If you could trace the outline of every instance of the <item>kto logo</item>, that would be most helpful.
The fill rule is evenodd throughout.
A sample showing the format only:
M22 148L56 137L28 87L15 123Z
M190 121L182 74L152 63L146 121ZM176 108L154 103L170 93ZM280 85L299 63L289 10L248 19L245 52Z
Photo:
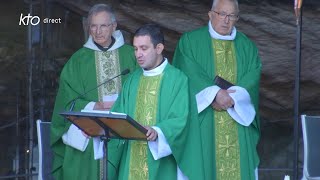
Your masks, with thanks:
M39 16L31 16L29 12L27 16L23 16L22 12L21 14L19 24L20 25L29 25L29 23L32 25L38 25L40 23L40 19Z

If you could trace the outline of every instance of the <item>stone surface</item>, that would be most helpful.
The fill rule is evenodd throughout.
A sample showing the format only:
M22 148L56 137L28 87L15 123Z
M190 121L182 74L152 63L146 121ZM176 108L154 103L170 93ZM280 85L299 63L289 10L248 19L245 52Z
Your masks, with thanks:
M154 22L160 25L165 33L166 55L171 59L176 44L179 38L183 33L207 24L208 20L207 13L210 8L209 0L198 1L194 0L144 0L78 1L72 0L66 1L56 0L50 5L52 10L51 16L55 18L61 17L63 24L48 26L48 33L45 37L48 49L42 50L37 43L32 53L36 58L32 60L28 59L27 42L27 27L17 26L20 14L29 12L28 5L19 1L7 1L1 2L0 10L4 15L0 17L1 23L0 38L0 61L2 65L0 71L1 78L0 83L1 113L0 128L0 147L6 146L10 147L0 158L0 167L0 176L10 171L14 155L15 131L14 127L3 127L13 122L17 117L21 118L20 136L21 152L21 158L28 147L23 143L26 139L29 102L27 91L30 62L33 62L33 91L35 119L40 117L40 99L44 100L45 119L50 119L61 68L74 51L80 48L85 40L81 15L85 16L87 11L91 5L97 2L109 2L115 7L119 28L124 32L127 42L131 44L132 34L137 28L145 23ZM258 148L261 157L260 174L260 179L283 179L285 174L293 174L288 168L293 168L293 109L296 51L296 34L297 30L292 1L286 0L279 1L265 0L241 0L240 5L240 19L237 25L237 29L245 33L257 44L263 65L260 94L261 134L261 140ZM303 10L302 40L301 51L301 80L300 103L301 113L314 114L320 115L320 82L319 78L320 74L320 42L320 6L318 1L306 0L306 5ZM300 168L302 164L302 142L300 137ZM41 14L39 9L34 10ZM68 12L64 8L69 8Z

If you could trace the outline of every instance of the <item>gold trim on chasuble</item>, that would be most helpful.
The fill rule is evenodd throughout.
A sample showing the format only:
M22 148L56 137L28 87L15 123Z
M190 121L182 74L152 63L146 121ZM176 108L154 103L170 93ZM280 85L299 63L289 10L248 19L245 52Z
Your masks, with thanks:
M96 69L97 85L98 85L115 76L119 74L120 74L120 67L118 50L114 50L112 51L108 51L104 52L100 51L95 51L95 59ZM120 78L116 78L109 82L103 85L98 88L98 97L99 101L103 101L103 96L115 94L119 94L121 87L121 78L119 77ZM100 158L99 165L100 163L99 173L100 179L103 179L104 166L106 165L106 161L105 157L101 159Z
M118 50L115 50L111 51L107 51L103 52L99 51L95 51L96 73L97 71L97 83L98 85L102 83L111 78L120 74L120 66ZM106 95L119 94L119 93L121 89L121 78L119 77L103 85L98 88L98 93L99 101L102 101L104 96Z
M149 77L145 76L141 76L136 100L135 119L141 124L145 126L151 126L155 125L156 121L156 117L158 104L158 94L160 87L162 76L162 74L158 75ZM131 180L148 180L149 178L147 157L148 153L148 146L146 141L131 141L130 156L129 172L128 179Z
M216 176L217 180L241 180L240 163L240 151L238 135L238 131L237 122L232 119L226 111L214 111L215 135L215 144L216 152L215 156L216 162ZM233 41L225 41L213 39L212 41L214 49L215 70L216 74L222 77L232 83L236 83L236 59L234 45Z

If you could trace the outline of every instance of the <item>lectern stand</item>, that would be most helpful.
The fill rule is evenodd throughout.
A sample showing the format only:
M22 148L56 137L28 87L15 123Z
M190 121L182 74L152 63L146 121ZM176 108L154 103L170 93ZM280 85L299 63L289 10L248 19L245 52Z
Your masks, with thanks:
M125 114L108 112L104 113L98 112L100 113L88 112L76 112L69 111L60 113L64 117L88 135L92 137L100 137L105 143L105 157L108 161L108 142L110 138L120 139L135 140L145 140L147 139L146 135L147 131L144 127L134 120L129 116ZM106 162L104 166L104 175L103 179L107 180L108 167L108 162Z

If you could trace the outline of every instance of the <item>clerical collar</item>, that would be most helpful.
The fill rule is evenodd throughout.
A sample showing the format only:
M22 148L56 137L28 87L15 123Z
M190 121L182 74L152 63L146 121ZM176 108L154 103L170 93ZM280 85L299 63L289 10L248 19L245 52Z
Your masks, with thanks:
M214 30L210 21L208 23L209 31L211 38L222 40L234 40L236 36L236 32L237 32L236 28L234 26L233 28L230 35L221 35Z
M109 51L112 51L117 49L124 45L124 39L122 34L120 30L117 30L112 33L112 36L115 40L114 44L112 46L108 46L111 47L107 50ZM87 41L84 45L84 47L85 47L92 50L97 51L101 51L98 47L94 42L92 36L90 35Z
M102 51L104 52L111 48L115 42L115 38L112 36L111 35L111 40L112 40L109 46L105 47L102 46L94 41L93 41L96 46Z
M143 75L146 76L155 76L161 74L167 65L168 63L167 57L166 59L165 57L161 64L156 67L156 68L149 70L144 70L143 68Z
M166 59L164 56L161 62L157 67L156 65L156 68L160 66Z

